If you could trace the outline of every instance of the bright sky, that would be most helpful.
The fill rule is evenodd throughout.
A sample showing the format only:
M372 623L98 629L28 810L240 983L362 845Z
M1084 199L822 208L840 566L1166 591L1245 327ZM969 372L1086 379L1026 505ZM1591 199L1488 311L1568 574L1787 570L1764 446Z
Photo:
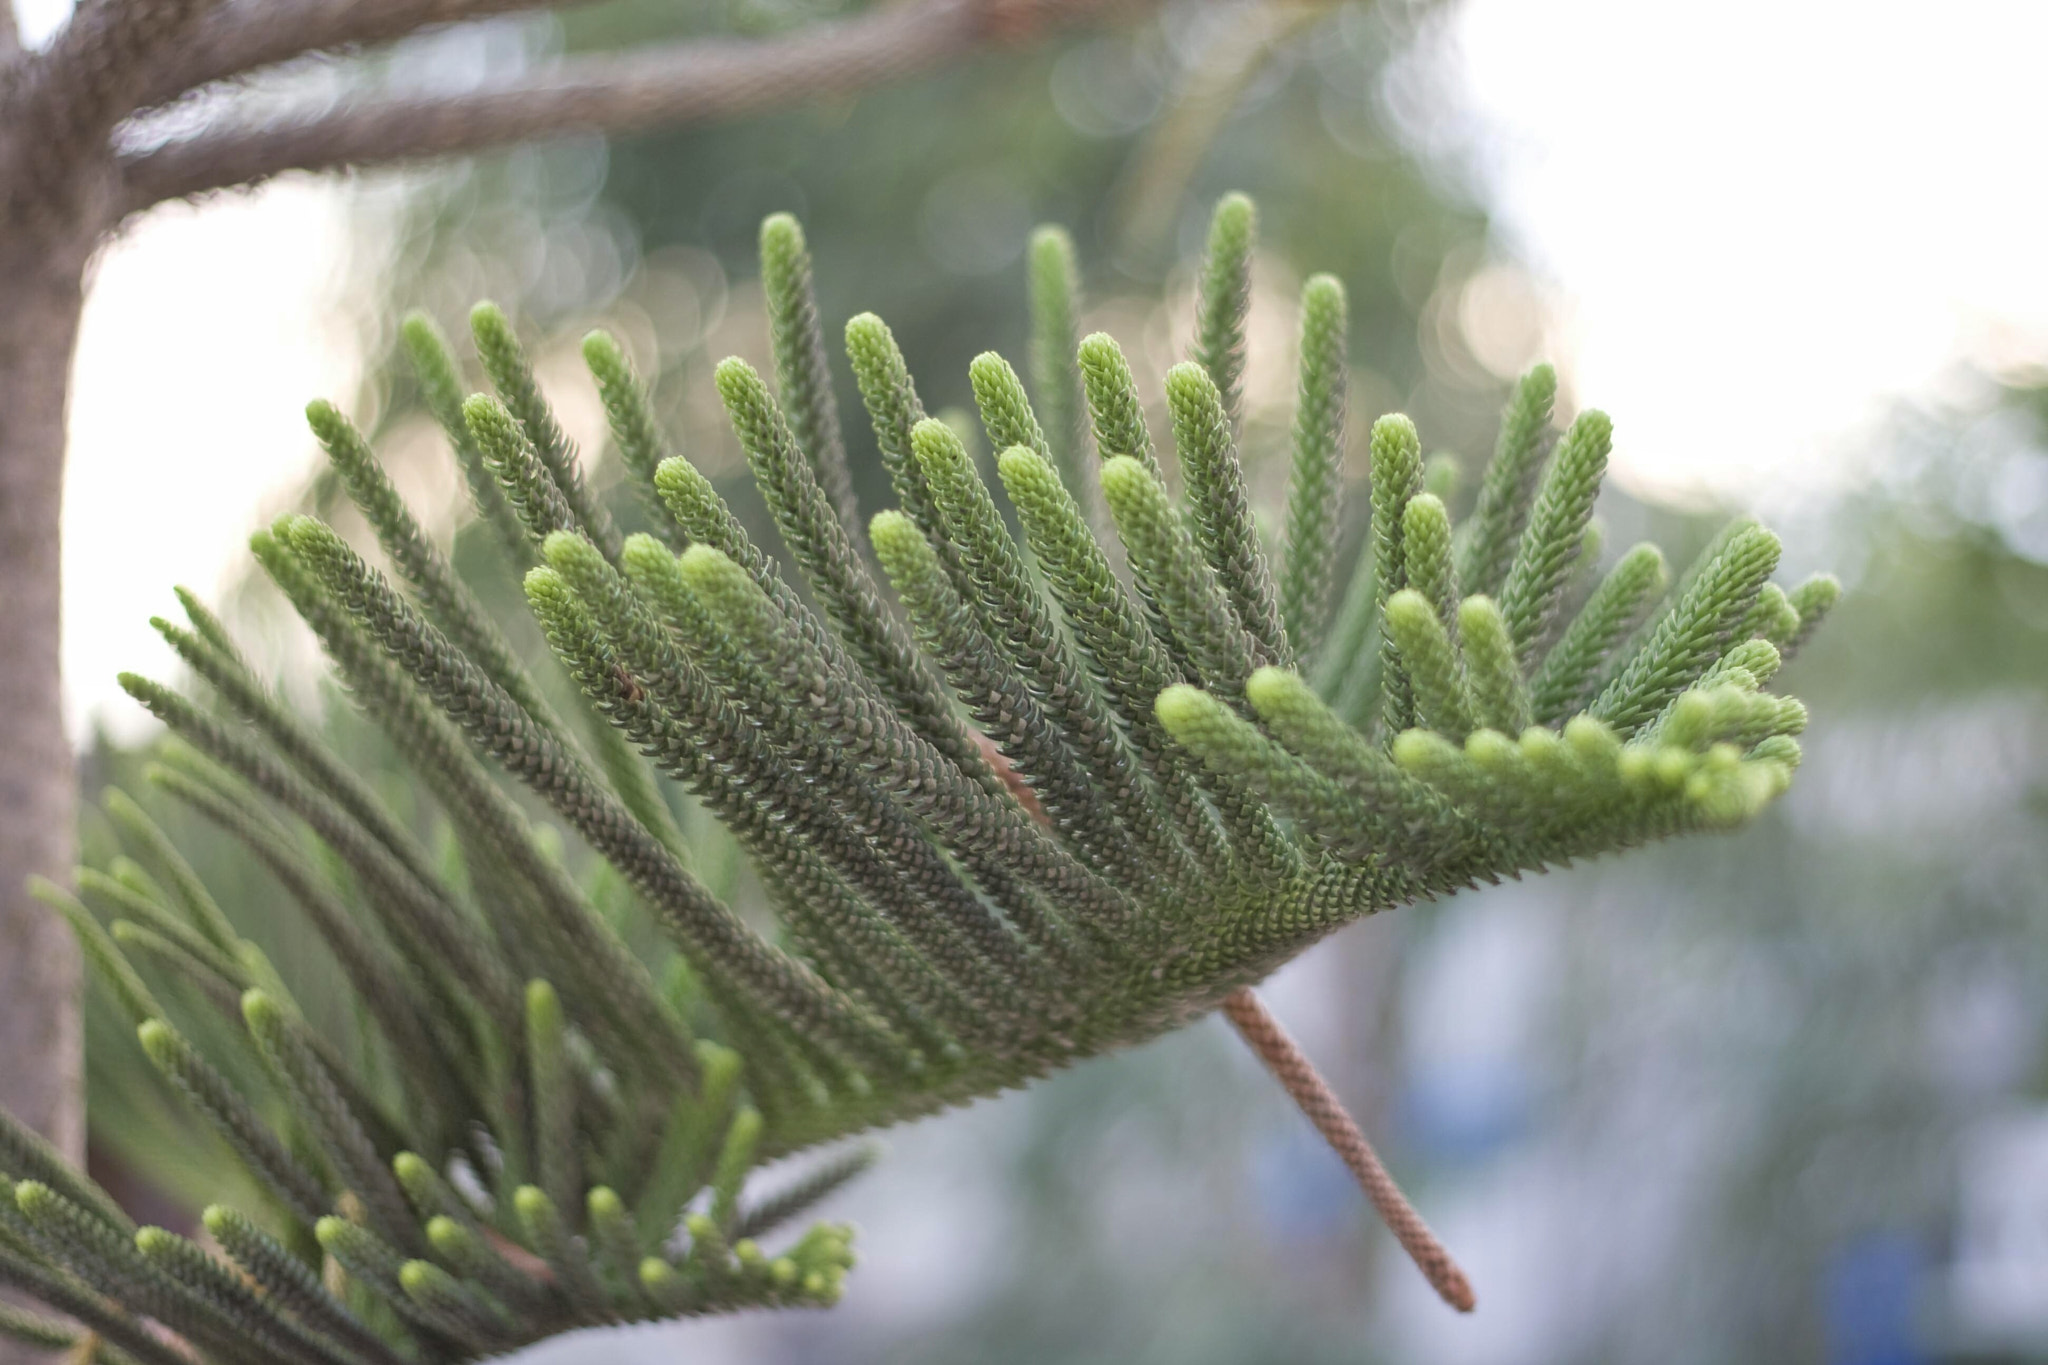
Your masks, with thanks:
M85 310L72 396L64 521L64 668L72 730L82 737L96 716L119 736L145 733L151 722L113 681L121 670L173 676L175 660L146 622L153 613L181 619L171 587L183 583L212 601L248 560L247 535L282 510L317 450L304 424L303 405L315 395L350 400L361 370L353 328L332 316L350 260L352 216L332 185L286 182L200 208L170 207L154 212L103 255Z
M1618 472L1638 487L1754 489L1762 478L1821 476L1844 468L1840 458L1886 395L1920 389L1957 357L2001 368L2048 361L2048 184L2038 172L2048 93L2039 65L2048 48L2048 5L1976 0L1929 6L1886 0L1728 0L1703 8L1611 0L1468 0L1453 27L1463 99L1492 128L1483 173L1510 248L1525 258L1562 299L1564 354L1581 397L1616 416Z
M1635 0L1468 0L1452 27L1450 87L1462 109L1444 125L1484 129L1482 176L1507 246L1531 264L1555 313L1553 349L1584 397L1616 415L1618 472L1636 488L1754 490L1766 477L1824 481L1848 468L1856 434L1890 395L1927 388L1959 357L2004 366L2048 359L2048 191L2036 154L2048 97L2037 67L2048 46L2048 5L1961 0L1937 8L1878 2L1728 0L1711 8L1644 5ZM106 255L88 310L75 392L67 523L67 671L75 730L97 713L127 731L135 713L111 682L117 668L162 668L164 653L143 621L168 607L173 580L211 592L239 559L245 535L303 473L311 449L297 411L306 396L350 394L360 365L345 334L326 322L348 255L347 219L337 190L289 181L249 197L155 215ZM20 6L32 35L55 26L62 0L26 0Z

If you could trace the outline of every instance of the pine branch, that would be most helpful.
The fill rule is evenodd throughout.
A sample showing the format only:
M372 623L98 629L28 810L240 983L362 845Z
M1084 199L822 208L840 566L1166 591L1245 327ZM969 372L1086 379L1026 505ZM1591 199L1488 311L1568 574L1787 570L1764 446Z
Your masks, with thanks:
M1406 416L1394 415L1378 419L1371 432L1371 542L1374 558L1374 582L1379 617L1384 621L1391 596L1408 585L1402 530L1408 502L1421 494L1422 473L1419 436ZM1387 731L1405 730L1412 717L1413 703L1407 678L1392 636L1383 631L1380 658L1380 694L1377 718Z
M1197 330L1191 358L1206 371L1218 394L1227 426L1233 439L1241 432L1247 317L1250 303L1252 258L1256 240L1256 212L1249 197L1232 193L1219 201L1212 216L1199 284Z
M546 530L575 529L587 536L615 563L619 553L620 535L607 508L586 488L577 453L538 388L530 363L508 319L495 305L486 303L472 309L471 326L479 357L500 397L503 409L491 412L501 425L508 416L518 427L517 448L523 461L529 451L540 472L520 475L546 485L545 498L562 509L552 514ZM494 458L501 464L513 457L502 434L491 440L476 427L476 418L467 406L464 414L489 463ZM546 533L530 522L529 530L538 537Z
M779 214L764 220L759 234L762 283L769 315L770 337L780 402L789 415L792 435L809 461L815 478L838 513L849 536L856 534L860 520L847 461L818 312L810 258L800 225L791 215Z
M1228 594L1236 618L1254 642L1261 663L1293 664L1282 624L1272 576L1260 544L1234 439L1230 402L1203 367L1191 363L1175 366L1167 375L1168 404L1173 416L1175 443L1192 508L1196 544Z
M1120 454L1137 459L1154 478L1162 477L1133 374L1118 343L1105 333L1094 333L1083 339L1078 352L1097 448L1104 460Z
M749 1238L763 1235L811 1208L860 1175L878 1159L879 1151L873 1144L862 1144L806 1173L798 1180L739 1211L732 1225L735 1238Z
M670 925L706 961L842 1045L863 1049L879 1046L868 1022L800 966L763 946L613 799L599 789L582 765L548 738L515 701L476 670L433 626L421 619L328 529L301 517L291 527L293 551L307 557L337 595L486 751L509 767L635 880L666 914Z
M959 560L951 581L978 622L993 672L987 684L999 688L1012 679L1030 693L1034 710L1042 711L1050 732L1030 737L1033 748L1055 766L1081 765L1065 782L1069 793L1085 793L1082 803L1105 802L1107 815L1136 842L1138 852L1157 867L1173 868L1179 857L1144 792L1114 721L1089 685L1031 571L956 434L942 422L926 420L912 432L913 446L939 512L928 532L953 545ZM992 434L1034 434L1036 426L1026 409L1009 420L992 416ZM983 356L969 369L984 397L998 390L988 379L997 368ZM1116 849L1104 855L1125 876L1142 880L1152 868L1125 864ZM1021 390L1007 366L1001 366L1005 387L1021 402ZM979 651L985 648L960 635L953 645ZM951 613L938 597L926 597L933 610Z
M413 313L401 325L401 343L420 386L425 405L449 439L473 503L480 516L491 525L513 565L522 567L530 561L531 551L517 517L505 499L504 493L488 466L463 413L467 389L447 341L433 321L423 313Z
M191 628L156 623L220 710L129 674L122 684L175 731L150 781L233 834L297 902L376 1026L358 1062L301 1018L286 981L137 802L109 798L122 852L77 879L111 931L78 898L41 884L151 1059L348 1286L346 1303L238 1214L208 1212L234 1275L165 1233L132 1231L93 1183L1 1126L0 1280L26 1287L147 1365L168 1365L132 1315L162 1319L221 1364L370 1365L476 1359L601 1321L836 1302L849 1261L844 1230L817 1224L777 1255L753 1240L845 1179L858 1160L826 1163L765 1199L745 1189L758 1162L1000 1090L1225 1008L1341 1154L1447 1300L1469 1306L1467 1287L1318 1077L1245 988L1359 915L1677 834L1737 827L1787 787L1808 712L1770 687L1840 594L1832 578L1776 587L1777 540L1750 521L1728 527L1665 600L1662 555L1638 546L1593 587L1606 419L1582 413L1543 467L1555 382L1540 368L1517 389L1473 519L1453 522L1454 467L1397 414L1374 423L1367 541L1327 633L1343 411L1342 292L1313 280L1306 298L1287 554L1277 582L1259 540L1232 412L1252 219L1235 200L1219 212L1201 303L1203 358L1165 379L1187 493L1168 494L1124 353L1102 335L1071 343L1074 263L1057 233L1036 239L1034 376L1051 434L1011 365L987 352L966 367L1021 539L950 426L928 419L888 327L866 314L846 327L847 352L899 504L867 526L893 605L852 540L808 253L792 221L763 232L780 396L738 360L719 366L716 384L807 596L751 539L703 473L668 450L643 387L609 337L584 346L624 461L663 534L621 536L579 467L502 314L479 310L475 338L500 397L461 398L460 366L431 329L410 324L406 342L478 505L525 563L525 602L585 701L593 761L341 414L316 405L313 423L411 595L312 518L285 518L251 548L326 650L347 693L408 763L443 847L433 856L373 789L253 673L224 624L184 593ZM726 905L689 870L661 780L680 782L750 863L759 904ZM1058 468L1083 449L1083 397L1129 587ZM184 1008L243 1018L255 1042L215 1065ZM526 786L588 849L565 857L493 771ZM242 1094L253 1052L275 1093Z
M137 1032L143 1048L153 1064L213 1124L248 1169L259 1176L294 1216L309 1223L318 1219L331 1204L319 1178L307 1170L219 1073L162 1019L145 1020Z
M1484 474L1473 516L1467 524L1458 564L1460 580L1472 591L1491 594L1499 592L1530 510L1530 498L1542 465L1557 388L1555 369L1545 364L1534 367L1518 384L1503 415L1496 450Z
M1063 229L1047 226L1035 231L1027 253L1031 334L1029 373L1034 404L1043 413L1051 461L1067 486L1092 501L1096 487L1091 468L1090 436L1084 384L1077 356L1081 287L1079 266L1072 237ZM1096 504L1089 507L1089 525L1100 527L1107 512Z
M1669 576L1662 553L1654 545L1642 544L1632 548L1607 575L1545 659L1532 684L1532 708L1548 724L1577 711L1611 651L1645 615L1664 591Z
M1522 660L1527 663L1547 634L1591 518L1611 443L1611 424L1603 413L1583 413L1567 432L1545 474L1501 591L1500 605Z
M326 1290L313 1270L239 1212L217 1205L205 1210L201 1220L209 1235L248 1278L263 1287L267 1295L306 1326L333 1338L353 1355L377 1365L397 1365L402 1358Z
M1329 275L1317 275L1304 284L1301 308L1299 389L1292 436L1292 465L1286 525L1284 570L1280 590L1280 611L1294 656L1305 660L1318 658L1329 616L1337 533L1340 526L1348 387L1348 305L1342 283Z

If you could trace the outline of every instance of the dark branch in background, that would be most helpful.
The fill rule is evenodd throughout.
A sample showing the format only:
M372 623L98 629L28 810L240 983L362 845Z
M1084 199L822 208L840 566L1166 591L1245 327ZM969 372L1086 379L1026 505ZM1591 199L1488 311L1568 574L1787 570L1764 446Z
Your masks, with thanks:
M0 0L0 65L19 54L22 45L12 0Z
M1178 80L1162 116L1144 131L1117 192L1113 207L1116 238L1125 252L1152 252L1170 235L1172 218L1206 151L1234 110L1238 109L1246 89L1270 65L1274 52L1336 9L1331 0L1307 0L1303 4L1246 6Z
M458 96L375 99L263 124L220 127L129 157L124 164L129 209L262 179L281 172L385 164L472 152L559 134L620 133L708 122L854 92L962 58L982 46L1024 39L1044 26L1128 4L1131 0L918 0L766 41L699 40L625 53L569 59L541 72Z
M135 0L131 4L86 6L77 11L44 52L24 57L6 91L5 117L12 123L13 145L21 158L11 178L9 217L27 217L29 209L60 217L69 210L78 184L72 168L98 154L115 125L139 108L149 68L160 53L176 45L211 5L213 0Z
M189 36L152 74L142 106L164 104L199 87L312 53L391 42L430 27L513 12L565 7L545 0L351 0L346 4L328 0L225 0L206 15Z

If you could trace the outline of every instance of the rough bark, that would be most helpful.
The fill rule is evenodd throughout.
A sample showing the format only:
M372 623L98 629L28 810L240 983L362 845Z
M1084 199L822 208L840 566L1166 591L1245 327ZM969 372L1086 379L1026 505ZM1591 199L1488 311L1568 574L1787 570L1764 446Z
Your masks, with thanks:
M108 223L113 179L109 157L73 158L59 186L44 180L48 165L26 141L34 121L14 117L20 67L0 63L0 1106L41 1132L76 1163L86 1159L80 966L77 945L59 917L26 894L31 875L67 882L75 857L75 770L61 703L60 533L68 389L88 263ZM25 1365L43 1354L0 1341L0 1365Z
M60 676L60 510L68 378L92 236L73 228L25 229L20 222L0 222L0 1105L41 1131L75 1160L84 1157L81 1030L77 1001L79 966L75 943L58 918L27 895L23 885L31 874L66 880L74 858L74 761L62 714Z

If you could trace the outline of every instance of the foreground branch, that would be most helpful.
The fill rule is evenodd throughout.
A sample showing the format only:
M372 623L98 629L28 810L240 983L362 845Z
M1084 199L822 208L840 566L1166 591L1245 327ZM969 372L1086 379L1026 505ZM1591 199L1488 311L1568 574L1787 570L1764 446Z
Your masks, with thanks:
M1322 1076L1249 987L1226 996L1222 1008L1225 1015L1354 1174L1371 1203L1438 1294L1459 1312L1471 1312L1477 1303L1467 1277L1399 1189L1369 1143Z
M628 133L657 127L706 123L810 100L840 96L952 61L988 44L1019 39L1048 24L1112 8L1129 0L918 0L769 41L701 40L623 54L570 59L541 72L459 96L384 99L344 105L298 119L218 128L128 158L124 167L129 209L258 180L285 171L377 165L472 152L545 137L584 133Z

